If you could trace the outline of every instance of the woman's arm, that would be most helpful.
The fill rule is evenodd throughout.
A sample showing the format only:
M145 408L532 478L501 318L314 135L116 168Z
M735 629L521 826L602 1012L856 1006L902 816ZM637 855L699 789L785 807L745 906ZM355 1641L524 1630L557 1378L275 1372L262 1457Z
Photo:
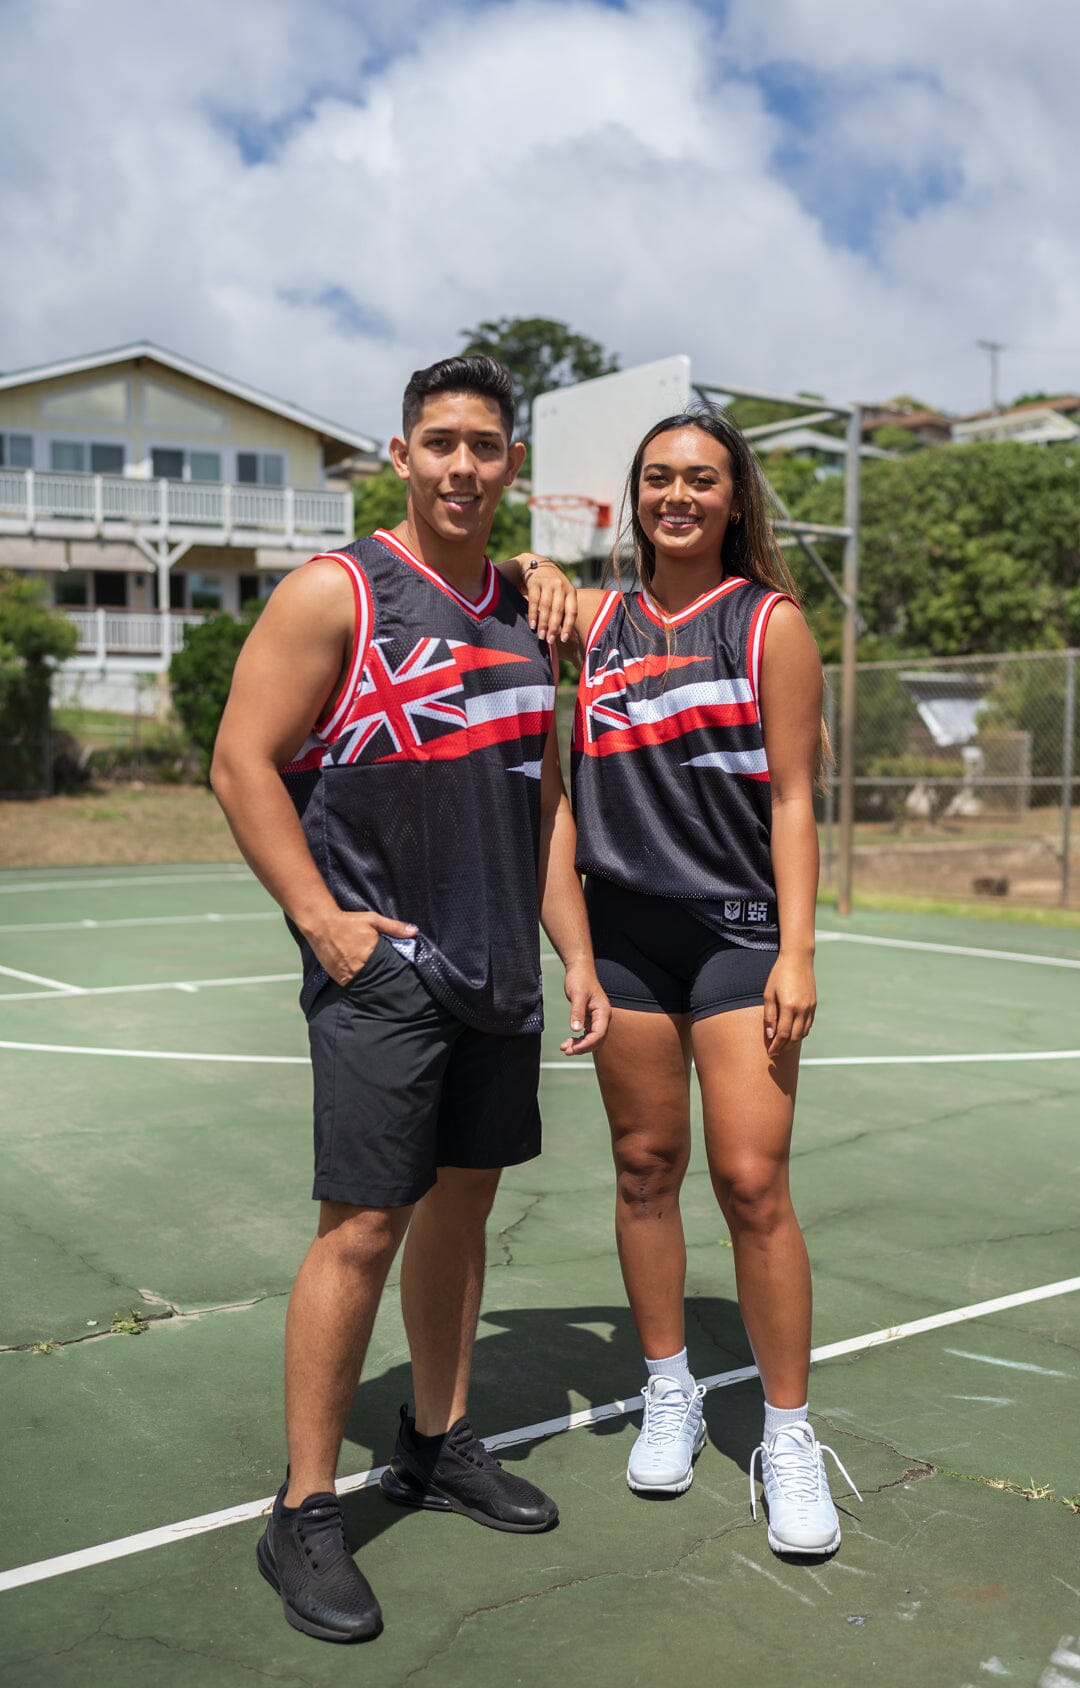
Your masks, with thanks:
M577 610L577 589L557 563L548 558L527 551L496 565L503 577L527 598L529 624L543 640L567 641L573 636Z
M819 747L823 683L819 654L802 614L791 602L782 602L773 610L766 630L759 698L772 801L771 852L777 900L780 941L779 954L766 986L764 1019L767 1051L771 1055L808 1035L817 1005L814 976L815 914L819 864L817 828L813 808L814 775Z
M603 595L599 589L577 589L559 565L549 559L530 551L500 562L497 566L504 578L527 598L529 623L541 639L552 640L569 647L575 638L583 645Z

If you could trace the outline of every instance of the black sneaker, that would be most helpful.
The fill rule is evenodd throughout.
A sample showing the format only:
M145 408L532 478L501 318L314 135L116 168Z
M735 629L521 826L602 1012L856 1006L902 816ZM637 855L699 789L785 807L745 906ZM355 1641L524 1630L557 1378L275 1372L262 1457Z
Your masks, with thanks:
M414 1422L403 1405L397 1441L392 1459L379 1481L385 1496L401 1505L459 1513L492 1528L514 1532L540 1532L553 1526L558 1520L558 1507L545 1493L521 1477L507 1473L474 1433L465 1417L455 1422L441 1440L417 1440Z
M379 1603L346 1547L342 1512L337 1496L331 1492L310 1494L292 1516L283 1516L281 1510L287 1483L277 1495L269 1521L256 1549L260 1573L281 1596L285 1618L291 1626L313 1637L340 1643L360 1642L377 1636L383 1627Z

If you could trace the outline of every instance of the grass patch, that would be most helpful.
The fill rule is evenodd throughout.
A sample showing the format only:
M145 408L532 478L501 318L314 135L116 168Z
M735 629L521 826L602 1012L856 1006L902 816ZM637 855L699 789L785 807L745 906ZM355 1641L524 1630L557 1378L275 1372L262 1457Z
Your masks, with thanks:
M241 858L223 815L211 792L203 786L115 786L74 796L0 802L0 859L6 867L21 868L166 864L196 862L239 862Z
M1026 905L1004 903L990 899L979 901L910 896L893 893L857 892L852 897L853 911L922 914L992 921L1005 924L1020 924L1052 928L1080 929L1080 910L1032 904ZM821 889L817 901L821 906L837 907L837 893L832 889Z
M124 1334L136 1336L144 1333L149 1327L148 1322L132 1307L127 1314L115 1313L110 1329L113 1334Z

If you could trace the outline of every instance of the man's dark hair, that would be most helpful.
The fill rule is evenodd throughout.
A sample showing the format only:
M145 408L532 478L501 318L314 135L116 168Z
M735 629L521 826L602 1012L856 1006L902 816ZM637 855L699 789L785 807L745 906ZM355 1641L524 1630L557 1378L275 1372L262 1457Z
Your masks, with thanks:
M516 407L513 380L509 369L486 354L448 358L413 373L404 391L402 421L403 435L407 439L420 417L425 400L441 393L474 393L493 402L498 407L508 445L513 441Z

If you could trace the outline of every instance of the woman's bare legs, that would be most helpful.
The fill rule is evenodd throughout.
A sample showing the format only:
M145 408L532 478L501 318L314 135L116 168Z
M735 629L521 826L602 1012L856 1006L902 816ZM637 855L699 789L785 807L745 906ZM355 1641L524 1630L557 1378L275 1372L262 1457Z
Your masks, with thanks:
M616 1236L624 1283L644 1355L652 1360L676 1355L684 1346L684 1297L686 1253L678 1196L690 1153L689 1095L689 1017L613 1008L610 1028L594 1059L611 1130L613 1154L617 1174Z
M798 1072L799 1044L790 1045L772 1060L765 1052L760 1006L715 1015L692 1025L692 1048L703 1099L706 1147L713 1186L731 1233L740 1310L769 1404L779 1408L797 1408L807 1401L812 1299L808 1254L789 1194L788 1158Z

